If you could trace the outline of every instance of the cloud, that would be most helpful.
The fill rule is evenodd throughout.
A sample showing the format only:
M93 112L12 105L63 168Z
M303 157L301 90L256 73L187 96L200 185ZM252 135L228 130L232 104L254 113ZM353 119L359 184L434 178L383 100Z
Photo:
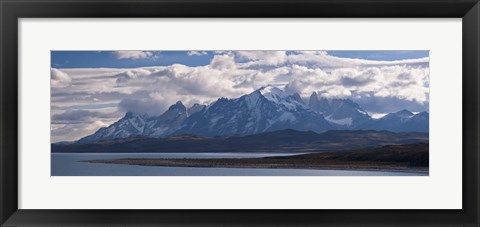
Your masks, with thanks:
M307 97L314 91L325 97L334 98L345 98L354 95L367 98L378 97L393 97L422 103L428 100L428 68L415 64L425 60L403 60L397 65L390 62L370 61L359 59L346 59L329 56L327 52L293 52L288 54L283 51L226 51L215 54L209 65L193 67L178 64L168 66L150 67L132 69L61 69L75 77L68 89L57 89L52 92L52 99L58 106L67 105L87 105L93 102L100 104L119 103L126 98L142 100L151 99L153 103L164 106L158 110L167 109L169 104L181 100L188 105L194 102L210 102L220 97L235 98L267 84L286 85L285 89L290 92L298 92L302 97ZM312 64L295 64L299 58ZM318 67L314 65L326 65L326 67ZM347 66L339 68L344 62ZM276 66L269 65L275 62Z
M236 63L233 56L227 55L215 55L212 60L210 64L210 66L212 69L223 70L231 70L236 68Z
M379 119L383 117L389 113L379 113L369 112L368 114L374 119Z
M125 114L116 108L105 108L94 110L64 110L52 109L51 124L51 142L66 141L72 141L93 133L102 127L105 127L113 123L123 116Z
M150 99L159 105L166 105L162 109L168 108L168 105L180 100L187 104L194 102L210 102L220 97L235 98L267 84L286 85L285 89L290 92L298 92L302 97L307 97L314 91L325 97L334 98L345 98L353 95L366 98L379 97L392 97L423 103L428 100L429 69L416 63L426 61L419 59L396 61L374 61L333 57L322 51L295 52L289 53L282 51L223 51L215 54L208 65L195 67L191 67L179 64L165 66L130 69L62 69L66 73L74 76L70 82L71 86L67 89L56 89L52 91L52 99L58 106L67 105L87 105L93 102L100 104L119 103L126 98L142 100ZM270 64L280 64L274 67ZM326 67L316 67L322 64Z
M167 103L169 102L165 99L145 98L136 99L128 98L128 97L121 100L118 106L121 111L126 112L139 112L144 113L155 116L160 114L166 111L167 107L173 103Z
M396 112L403 109L407 109L413 112L417 112L428 111L428 101L424 103L420 103L413 101L403 99L396 97L378 97L372 98L361 96L363 97L357 97L351 98L369 112L378 113L387 113Z
M96 121L100 119L107 119L116 118L120 116L116 111L101 111L81 110L67 110L61 113L53 114L51 118L52 122L57 123L55 124L70 123L85 123L92 122Z
M129 59L134 60L150 58L155 57L154 52L150 51L116 51L111 53L113 54L112 55L118 59Z
M51 68L51 87L54 88L61 88L68 87L70 84L72 80L70 76L66 73L60 70L53 68Z
M251 66L254 65L279 65L285 63L287 59L286 51L237 51L233 52L238 59L243 60L250 60L247 65Z
M296 51L289 55L288 56L288 62L293 64L297 64L307 66L313 68L321 68L327 71L331 69L340 68L349 68L373 66L383 66L404 65L408 65L412 66L415 65L424 67L428 66L429 61L428 57L424 58L414 59L399 60L393 61L383 61L371 60L348 58L343 58L330 55L325 51Z
M304 97L308 97L312 92L316 92L321 96L328 98L347 98L355 96L362 97L369 99L390 97L424 104L428 102L429 89L427 85L429 80L429 72L428 68L400 65L368 66L349 68L332 69L329 71L325 71L320 68L311 68L304 66L294 65L292 68L292 80L287 84L286 89L291 92L296 92Z
M103 127L106 127L113 122L96 121L89 123L72 123L60 125L52 124L51 131L51 142L70 141L74 141L91 134Z
M144 69L139 68L141 69L135 69L122 72L114 76L118 77L117 78L116 83L119 84L126 82L128 82L130 79L148 75L152 72L149 71Z
M205 51L191 51L187 52L187 55L190 56L200 56L209 54Z

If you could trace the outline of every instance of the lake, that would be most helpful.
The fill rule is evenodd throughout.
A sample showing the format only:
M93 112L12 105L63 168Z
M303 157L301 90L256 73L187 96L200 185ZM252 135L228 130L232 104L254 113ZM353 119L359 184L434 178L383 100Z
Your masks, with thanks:
M245 153L51 153L51 176L428 176L428 173L383 172L379 171L356 171L334 170L313 170L291 169L272 169L226 168L203 168L181 167L142 166L132 165L92 163L79 162L83 160L93 160L123 158L243 158L294 155L288 154L257 153L253 154Z

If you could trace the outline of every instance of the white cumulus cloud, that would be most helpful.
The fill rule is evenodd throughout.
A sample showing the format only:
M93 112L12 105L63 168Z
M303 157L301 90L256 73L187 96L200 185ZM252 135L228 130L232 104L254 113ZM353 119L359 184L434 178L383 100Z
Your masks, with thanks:
M205 51L191 51L187 52L187 55L190 56L200 56L209 54Z
M154 52L150 51L114 51L116 52L112 52L112 55L117 58L120 59L131 59L133 60L150 58L155 57Z
M53 68L51 68L51 84L52 88L63 88L69 86L72 80L70 76L66 73L60 70Z

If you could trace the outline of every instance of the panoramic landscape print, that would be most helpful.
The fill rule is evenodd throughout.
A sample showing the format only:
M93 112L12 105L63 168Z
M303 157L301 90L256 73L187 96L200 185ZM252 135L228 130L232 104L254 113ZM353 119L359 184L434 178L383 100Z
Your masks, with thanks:
M373 51L146 51L129 50L125 51L51 51L51 176L429 176L429 51L387 50Z

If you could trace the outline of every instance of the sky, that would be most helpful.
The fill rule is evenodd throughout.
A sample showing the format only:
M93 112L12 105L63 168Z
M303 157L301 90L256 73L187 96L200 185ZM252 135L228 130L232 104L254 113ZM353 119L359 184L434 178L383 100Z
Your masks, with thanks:
M368 51L130 51L51 51L51 134L52 142L77 140L115 122L129 111L139 112L154 115L160 115L172 104L181 101L188 107L196 103L209 104L221 97L236 98L267 85L274 85L289 93L298 93L306 100L314 92L325 98L348 98L358 103L374 117L404 109L414 112L428 111L429 101L429 52L421 50L414 51L396 50Z

